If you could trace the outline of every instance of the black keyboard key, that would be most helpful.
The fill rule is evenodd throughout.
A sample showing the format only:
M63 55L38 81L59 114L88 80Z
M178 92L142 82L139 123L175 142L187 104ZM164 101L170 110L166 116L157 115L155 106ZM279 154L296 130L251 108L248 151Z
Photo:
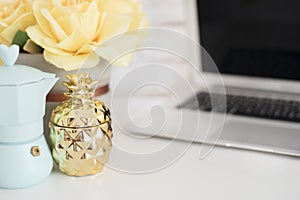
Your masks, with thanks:
M225 112L229 114L245 116L262 118L280 120L295 122L300 122L300 101L293 101L276 99L266 98L251 97L227 94L226 96L219 94L214 93L210 95L209 93L205 92L199 92L197 96L198 103L190 100L186 102L183 106L183 108L193 109L199 109L203 111L211 112ZM226 97L226 105L223 103Z

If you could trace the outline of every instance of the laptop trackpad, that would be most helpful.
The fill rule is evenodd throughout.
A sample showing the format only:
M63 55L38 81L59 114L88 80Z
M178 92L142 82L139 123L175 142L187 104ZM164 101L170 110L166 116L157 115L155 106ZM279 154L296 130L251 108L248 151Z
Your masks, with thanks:
M300 129L294 128L287 128L287 126L283 127L275 125L263 124L251 122L233 121L229 121L224 127L221 137L221 139L226 141L233 146L237 146L246 147L243 145L249 145L248 149L251 149L251 145L257 146L263 148L274 150L282 149L296 151L300 151Z

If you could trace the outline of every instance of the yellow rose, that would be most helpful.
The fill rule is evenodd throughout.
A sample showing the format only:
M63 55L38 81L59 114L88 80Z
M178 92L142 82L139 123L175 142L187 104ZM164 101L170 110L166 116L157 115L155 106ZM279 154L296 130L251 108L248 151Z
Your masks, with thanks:
M0 43L3 44L7 45L11 45L12 42L14 37L18 30L20 30L25 31L26 28L32 25L36 24L32 11L32 4L31 0L0 0Z
M133 0L43 0L35 0L33 3L33 11L38 25L29 27L26 31L30 38L39 45L44 48L44 58L49 62L60 68L67 70L74 70L83 67L91 67L96 65L99 61L99 57L93 50L102 45L104 41L113 36L122 33L147 25L145 14L140 10L141 5ZM109 61L113 56L108 53L101 54L101 50L99 56ZM123 65L128 64L129 60L122 60L115 64Z

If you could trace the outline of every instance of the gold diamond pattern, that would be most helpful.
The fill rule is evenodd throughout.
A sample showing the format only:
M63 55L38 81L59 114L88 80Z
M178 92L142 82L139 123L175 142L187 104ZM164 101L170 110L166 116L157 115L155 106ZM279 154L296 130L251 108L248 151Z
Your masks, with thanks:
M97 126L88 128L79 128L75 131L71 128L63 128L55 126L51 126L51 139L54 144L56 144L53 149L53 153L54 159L59 166L60 170L70 175L77 176L81 176L96 173L95 169L102 169L104 164L108 161L109 156L112 146L110 139L106 134L103 134L101 127ZM61 133L65 137L60 137ZM58 134L53 134L57 132L61 132ZM85 167L84 171L81 170Z
M96 173L102 170L105 163L107 163L112 146L111 140L113 135L111 125L111 118L109 109L104 105L102 101L96 100L93 95L92 86L96 83L87 75L72 75L67 77L70 81L64 83L68 90L65 94L71 98L67 101L63 102L53 110L50 124L49 122L50 132L50 137L53 148L53 156L61 171L69 175L76 176L82 176Z

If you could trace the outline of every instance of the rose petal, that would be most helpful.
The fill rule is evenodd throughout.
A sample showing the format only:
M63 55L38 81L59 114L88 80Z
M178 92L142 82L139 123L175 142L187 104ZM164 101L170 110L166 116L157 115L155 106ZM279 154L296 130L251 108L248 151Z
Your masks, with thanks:
M54 36L58 42L63 40L67 38L67 36L66 34L56 21L51 15L48 9L44 8L43 7L40 11L41 13L49 23L50 27L51 30Z
M32 40L37 44L43 47L44 49L45 47L44 39L48 37L47 36L41 29L38 25L36 25L34 26L28 27L26 30L27 33L31 40Z
M94 50L93 49L92 45L85 45L81 47L76 53L76 55L85 54L90 53Z
M0 44L3 44L8 46L11 45L11 42L7 40L3 37L0 35Z
M42 8L50 8L50 5L48 1L42 0L34 0L33 3L32 7L33 9L34 15L36 19L37 23L40 27L43 32L49 37L52 37L52 33L51 29L49 25L49 23L41 13L40 10Z
M38 25L34 25L36 26L32 26L26 29L26 31L29 37L37 44L47 50L52 52L52 53L64 55L69 55L71 54L58 48L57 45L56 41L47 37L43 31L42 31Z
M87 44L89 44L89 40L87 40L83 34L78 31L74 31L69 37L59 43L58 43L57 47L70 52L76 52L83 46ZM77 42L74 42L75 41Z
M119 53L116 49L110 46L106 46L108 47L97 47L97 49L96 51L98 55L105 59L109 61L112 65L121 67L122 66L127 66L129 65L132 58L134 54L135 53L128 53L123 55Z
M104 11L111 13L126 14L130 14L134 12L135 12L136 9L140 7L141 4L133 3L132 1L124 0L122 1L104 1L101 10Z
M45 45L45 49L55 54L64 55L69 56L74 54L74 52L69 52L62 49L58 47L58 43L52 39L50 38L45 38L44 41Z
M150 25L148 20L147 19L145 14L141 14L139 15L132 15L132 19L129 30L133 30L137 29L141 27L149 27L149 25Z
M145 13L141 12L141 2L136 2L128 0L123 0L125 1L115 1L117 2L111 1L107 1L106 5L105 3L105 8L106 12L113 13L121 14L129 16L132 18L131 24L129 30L133 30L138 28L142 26L142 27L149 26L149 22L146 19Z
M118 34L123 33L127 31L129 27L131 22L131 18L129 16L119 15L106 14L104 17L105 17L103 20L103 24L101 28L102 29L98 31L99 33L98 38L97 36L96 41L100 42L105 40Z
M61 0L52 0L51 2L54 7L57 6L61 7L62 5Z
M103 42L100 46L94 47L94 51L100 56L105 59L114 63L114 65L121 66L125 66L129 64L132 57L132 54L137 47L141 45L141 40L140 36L136 35L126 34L122 34L110 40Z
M67 35L73 34L72 33L76 28L75 26L74 28L73 22L70 18L70 16L73 12L74 11L70 8L66 7L54 7L51 11L51 15L56 16L56 18L57 22Z
M0 22L0 32L2 32L6 27L7 29L8 25L1 21Z
M3 19L3 23L4 22L7 24L11 24L18 18L23 14L26 13L26 5L24 4L19 5L8 17L7 17Z
M70 19L72 20L72 26L81 32L86 38L90 40L94 39L95 35L97 31L97 27L100 19L100 14L98 10L97 11L97 6L96 2L92 2L84 13L80 13L71 15Z
M26 13L18 18L13 24L8 27L1 33L2 37L3 37L8 41L12 41L15 35L18 30L23 30L24 32L26 28L34 24L35 24L35 20L33 14L31 13Z
M89 54L80 55L74 56L67 56L57 55L45 50L44 53L45 60L53 64L59 68L62 68L68 71L74 70L82 68L87 68L96 66L99 62L99 58L95 53Z

